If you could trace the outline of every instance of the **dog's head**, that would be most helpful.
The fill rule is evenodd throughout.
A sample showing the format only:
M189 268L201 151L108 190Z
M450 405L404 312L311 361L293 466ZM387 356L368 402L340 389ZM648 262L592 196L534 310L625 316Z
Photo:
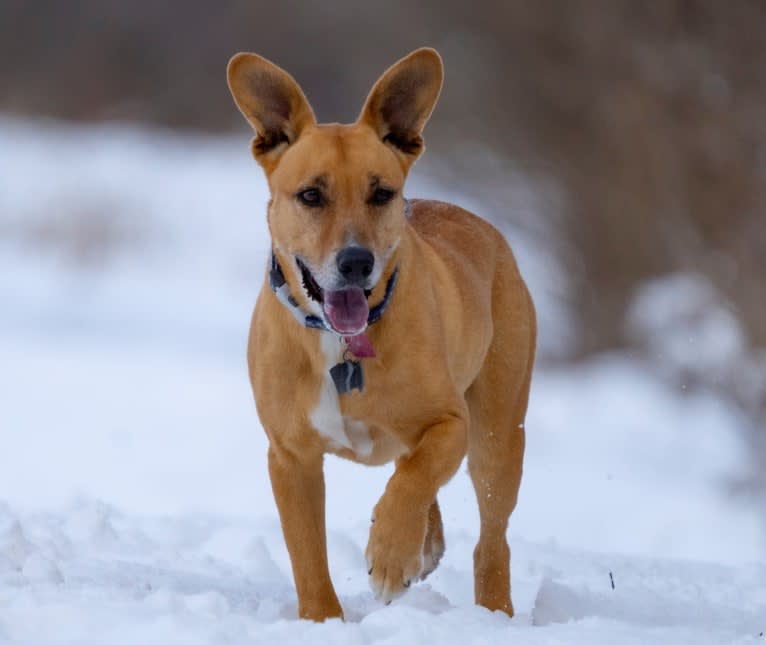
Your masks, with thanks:
M396 250L405 226L405 202L402 189L409 169L424 149L421 132L437 100L442 81L442 62L433 49L419 49L390 67L375 84L356 123L317 125L310 105L295 80L280 68L256 54L240 53L231 58L228 68L228 82L236 104L257 133L252 143L252 153L266 173L271 193L268 216L274 249L293 292L307 308L321 314L337 332L352 335L365 329L368 311L367 299L394 269Z

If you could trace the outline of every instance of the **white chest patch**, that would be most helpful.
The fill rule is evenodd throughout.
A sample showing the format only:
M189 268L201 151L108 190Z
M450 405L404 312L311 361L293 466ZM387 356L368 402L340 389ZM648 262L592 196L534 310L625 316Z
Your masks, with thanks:
M328 370L340 361L341 355L341 347L336 336L326 333L320 333L320 344L325 360L325 372L320 388L320 396L317 405L311 413L310 420L313 426L319 434L331 442L331 448L345 448L353 452L360 457L368 457L372 452L373 446L365 423L351 419L345 419L341 414L337 391Z
M374 445L369 433L368 427L364 422L352 419L344 418L344 424L345 434L350 442L354 453L360 458L367 458L372 454Z

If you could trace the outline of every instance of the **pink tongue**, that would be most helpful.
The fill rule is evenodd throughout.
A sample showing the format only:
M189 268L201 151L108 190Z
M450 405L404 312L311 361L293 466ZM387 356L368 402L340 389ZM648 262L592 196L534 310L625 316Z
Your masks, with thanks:
M327 290L323 292L323 309L325 314L335 331L341 334L353 336L362 331L366 325L369 312L368 304L363 290L359 286L346 289L333 291Z

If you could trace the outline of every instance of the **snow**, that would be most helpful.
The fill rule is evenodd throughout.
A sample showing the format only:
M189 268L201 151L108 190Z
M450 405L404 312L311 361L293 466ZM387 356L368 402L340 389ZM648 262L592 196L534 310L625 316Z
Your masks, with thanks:
M635 336L646 344L651 354L661 359L678 371L685 370L700 372L725 369L730 363L743 357L747 350L745 336L740 324L733 312L733 308L706 278L699 274L679 273L649 281L638 289L628 313L628 328Z
M766 546L762 512L727 494L727 485L740 476L748 457L741 433L746 423L729 403L702 391L680 395L644 363L622 356L603 356L576 367L540 370L536 373L527 425L528 447L520 503L509 525L515 616L512 620L473 605L472 554L479 524L474 495L464 466L439 496L448 549L437 571L388 607L375 601L368 585L364 556L370 513L392 469L359 466L331 457L326 461L328 545L331 573L348 620L319 625L296 620L297 606L288 559L268 481L265 437L257 422L243 355L249 316L266 265L265 184L248 155L247 140L183 136L128 127L80 128L44 122L0 120L0 480L0 642L51 643L511 643L760 643L766 626ZM416 175L410 195L442 195L437 184ZM521 257L534 288L550 279Z

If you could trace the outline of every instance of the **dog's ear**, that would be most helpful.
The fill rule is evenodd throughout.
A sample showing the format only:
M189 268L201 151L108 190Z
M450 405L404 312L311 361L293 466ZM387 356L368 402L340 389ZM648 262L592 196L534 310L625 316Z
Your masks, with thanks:
M252 147L254 157L268 173L274 168L279 158L289 145L295 142L305 128L316 123L312 110L297 82L285 71L262 57L251 53L239 53L232 57L227 67L227 81L235 103L256 132Z
M432 48L422 48L413 52L390 67L375 84L368 97L359 119L359 123L366 123L374 129L383 142L392 147L404 162L406 170L415 161L424 149L421 133L438 99L443 79L443 66L439 54Z

